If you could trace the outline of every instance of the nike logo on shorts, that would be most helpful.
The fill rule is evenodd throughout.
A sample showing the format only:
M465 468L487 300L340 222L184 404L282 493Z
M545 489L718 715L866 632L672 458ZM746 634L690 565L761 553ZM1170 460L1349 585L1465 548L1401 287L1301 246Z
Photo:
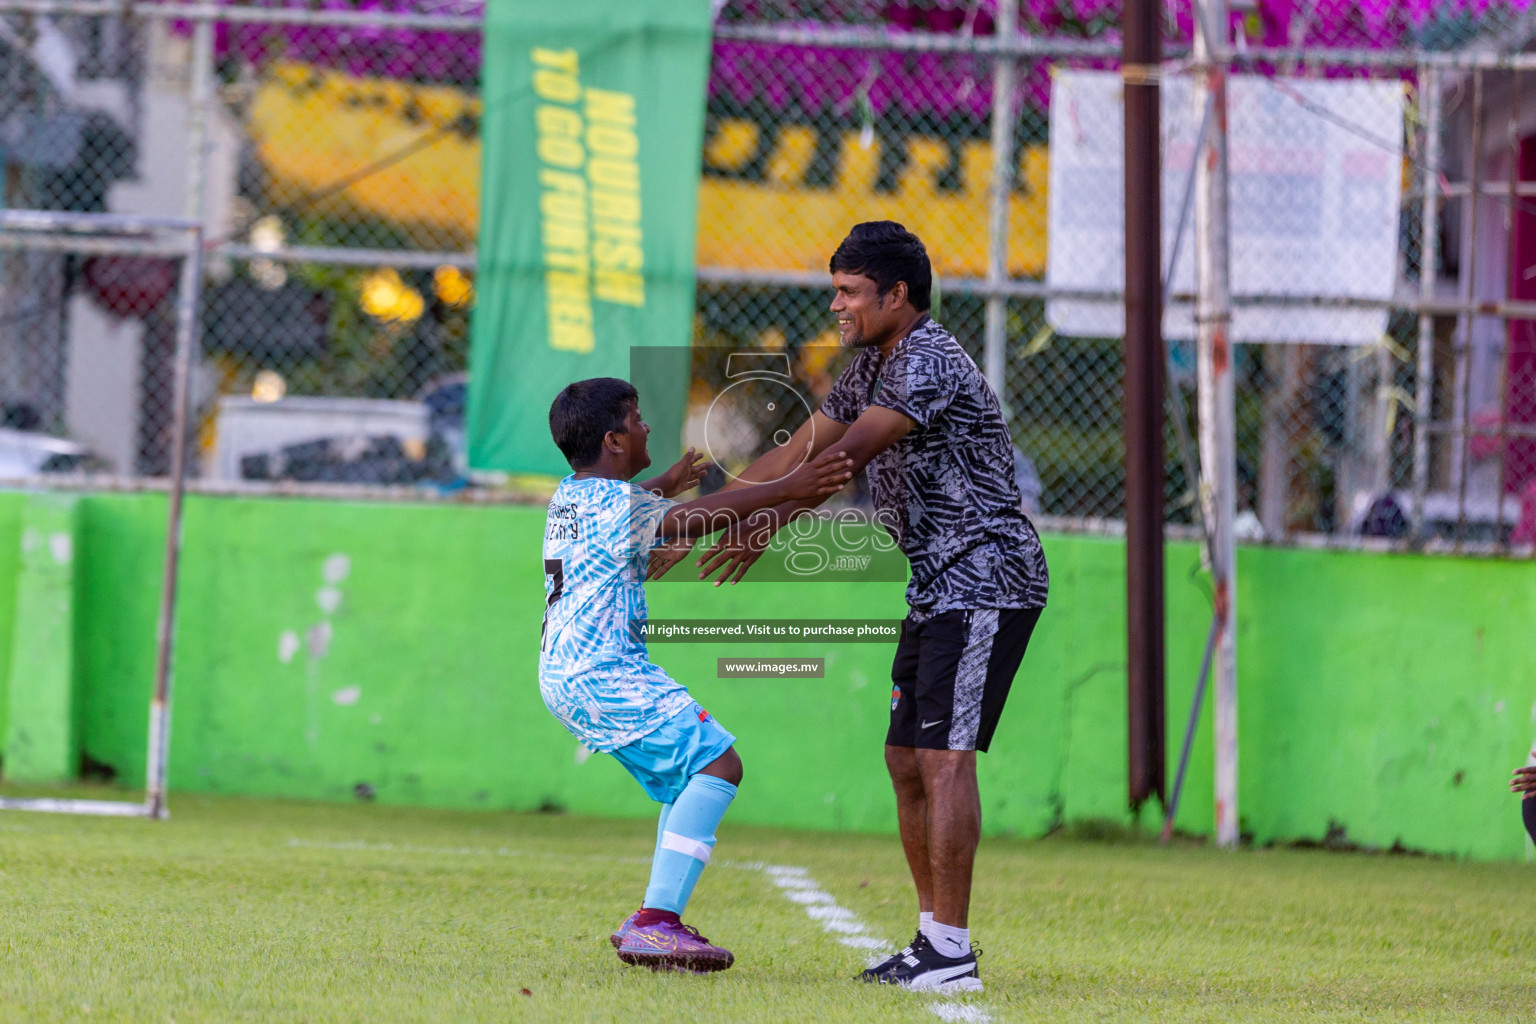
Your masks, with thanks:
M920 723L920 728L926 730L935 727L944 723L945 719L941 719L933 722L924 722Z

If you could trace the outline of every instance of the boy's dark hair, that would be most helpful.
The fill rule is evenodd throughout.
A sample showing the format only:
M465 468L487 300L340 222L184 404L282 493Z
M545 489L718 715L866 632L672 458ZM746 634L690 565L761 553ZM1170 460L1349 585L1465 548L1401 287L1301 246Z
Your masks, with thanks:
M597 462L601 454L603 440L607 432L626 433L625 420L630 410L638 404L638 392L629 382L615 378L603 377L574 382L565 387L556 397L550 408L549 420L552 437L572 469L582 469Z
M901 280L907 284L909 300L917 310L925 312L930 308L932 273L929 257L921 240L901 224L891 221L872 221L855 225L831 257L829 268L832 273L840 272L865 276L875 281L878 295L883 297Z

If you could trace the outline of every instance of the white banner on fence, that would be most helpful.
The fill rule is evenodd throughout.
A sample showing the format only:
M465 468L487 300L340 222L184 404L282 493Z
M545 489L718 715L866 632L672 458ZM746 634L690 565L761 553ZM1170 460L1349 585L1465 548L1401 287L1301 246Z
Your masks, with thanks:
M1398 262L1404 92L1401 83L1359 80L1315 81L1233 75L1229 88L1229 158L1230 278L1233 295L1384 300L1392 297ZM1050 116L1048 287L1068 291L1121 290L1124 280L1123 79L1115 72L1060 71L1053 81ZM1241 306L1233 310L1233 336L1235 341L1373 344L1386 332L1386 310L1290 305ZM1163 80L1163 260L1172 254L1179 212L1192 169L1201 116L1188 75ZM1113 338L1124 333L1123 308L1119 303L1057 299L1047 303L1047 320L1059 334ZM1193 210L1174 271L1174 293L1194 293ZM1168 338L1194 338L1195 330L1190 303L1170 303L1163 327Z

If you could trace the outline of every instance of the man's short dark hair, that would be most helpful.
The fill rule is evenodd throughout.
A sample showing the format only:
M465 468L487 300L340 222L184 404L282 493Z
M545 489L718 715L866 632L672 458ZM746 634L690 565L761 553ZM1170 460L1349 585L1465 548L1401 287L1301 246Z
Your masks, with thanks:
M601 454L604 436L609 432L626 433L626 416L638 403L638 392L628 381L605 377L578 381L568 385L557 395L550 408L549 421L553 439L573 469L582 469L597 462Z
M830 271L866 276L875 281L878 294L883 297L900 281L907 283L908 299L917 310L926 312L930 306L932 275L930 260L921 240L901 224L891 221L872 221L855 225L830 258Z

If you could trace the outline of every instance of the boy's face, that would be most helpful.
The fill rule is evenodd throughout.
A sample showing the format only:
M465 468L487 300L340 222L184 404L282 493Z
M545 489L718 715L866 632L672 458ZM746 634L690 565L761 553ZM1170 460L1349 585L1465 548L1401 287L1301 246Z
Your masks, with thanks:
M637 403L631 407L624 421L627 444L626 450L629 457L628 469L631 476L650 466L651 458L648 452L648 436L650 429L643 419Z

